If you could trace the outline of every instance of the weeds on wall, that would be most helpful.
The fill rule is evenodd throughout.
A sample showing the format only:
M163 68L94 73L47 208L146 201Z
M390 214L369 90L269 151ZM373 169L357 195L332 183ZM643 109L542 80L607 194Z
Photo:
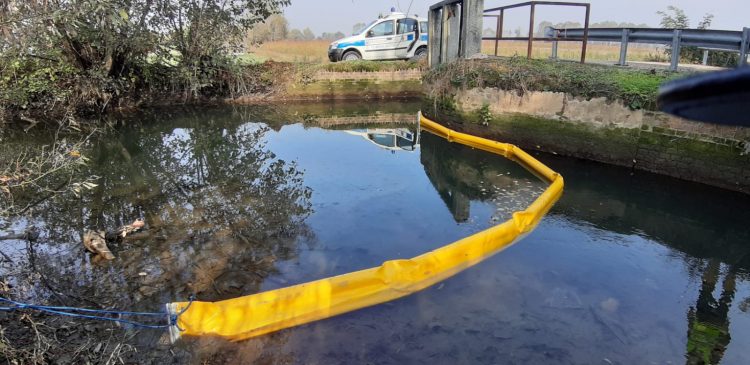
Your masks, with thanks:
M674 72L655 70L634 70L614 68L610 66L585 64L571 62L527 59L518 57L485 60L464 60L440 66L431 70L423 77L428 86L428 95L431 99L452 97L457 88L465 89L489 87L517 91L520 95L530 91L541 91L562 92L578 97L587 98L604 97L612 101L620 101L631 108L653 110L657 109L656 100L659 85L666 81L683 75Z

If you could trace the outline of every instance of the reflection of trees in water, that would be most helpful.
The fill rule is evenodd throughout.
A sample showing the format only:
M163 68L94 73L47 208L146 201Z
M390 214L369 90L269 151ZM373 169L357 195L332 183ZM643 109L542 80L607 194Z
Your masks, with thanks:
M629 235L646 236L672 250L675 265L683 266L691 278L701 278L698 301L687 311L688 326L686 358L688 364L717 363L730 343L729 313L735 292L735 283L750 280L750 231L745 227L750 215L746 208L749 201L746 195L709 188L696 184L678 182L674 179L654 175L642 174L637 178L623 178L629 173L620 168L543 155L543 162L563 175L566 182L565 192L551 213L586 222L602 230ZM717 299L713 293L720 282L722 292ZM742 303L750 302L750 298L740 299L736 302L742 311ZM722 274L721 264L726 268Z
M98 187L81 198L45 202L33 214L45 229L43 236L54 243L36 248L36 270L43 274L50 286L63 293L65 304L91 306L92 302L102 306L126 309L158 310L163 303L183 299L195 292L200 300L214 300L257 292L265 277L273 272L276 261L294 258L299 240L313 239L304 221L311 211L310 190L304 186L303 175L294 164L279 160L266 148L262 140L267 128L251 124L223 129L207 122L198 128L178 129L164 133L145 133L101 142L92 153L91 170L99 176ZM106 227L112 229L143 215L149 229L110 247L118 258L98 266L84 253L80 242L83 229L90 227ZM134 339L142 344L155 343L156 339L147 336ZM36 301L49 294L40 289Z
M737 280L747 280L750 267L750 248L746 245L748 233L739 222L747 218L746 209L730 209L715 204L717 200L733 205L734 201L708 194L704 195L697 194L680 185L673 189L663 189L669 181L657 186L647 179L638 180L622 179L621 170L605 167L583 168L574 161L555 161L549 165L561 172L568 182L565 193L553 212L592 223L604 230L632 235L634 230L649 236L677 251L690 276L702 278L698 301L688 309L688 325L686 359L687 364L716 364L720 362L731 340L729 311L735 295ZM504 179L505 165L494 165L483 161L481 152L451 144L425 132L422 137L421 161L429 178L457 221L466 221L470 215L469 209L471 200L496 199L485 183L483 193L481 181L508 189L514 187L513 181L493 181L493 177ZM749 298L740 301L740 310L748 308ZM719 286L722 291L717 297L714 293ZM677 199L689 195L693 200Z
M721 275L720 270L722 265L718 259L710 259L703 270L701 287L695 307L691 307L688 312L687 356L687 364L719 364L730 342L729 317L728 312L735 294L736 286L736 273L734 267L729 267L722 282L722 290L718 300L713 295Z
M492 220L499 221L509 219L512 212L524 209L545 189L545 185L514 162L489 153L446 141L429 133L422 133L420 158L426 174L457 222L466 222L470 216L470 201L475 200L491 202L497 207Z

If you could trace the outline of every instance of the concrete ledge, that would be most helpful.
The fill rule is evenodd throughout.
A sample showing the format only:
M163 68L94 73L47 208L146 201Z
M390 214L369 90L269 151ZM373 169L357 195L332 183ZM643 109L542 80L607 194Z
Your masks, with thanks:
M453 99L456 111L435 111L437 120L453 120L455 128L473 134L507 141L528 149L532 149L639 169L743 192L750 193L750 128L725 126L689 121L661 113L630 109L619 102L610 102L603 98L583 99L562 93L546 92L527 92L520 96L518 92L487 88L481 89L459 90Z

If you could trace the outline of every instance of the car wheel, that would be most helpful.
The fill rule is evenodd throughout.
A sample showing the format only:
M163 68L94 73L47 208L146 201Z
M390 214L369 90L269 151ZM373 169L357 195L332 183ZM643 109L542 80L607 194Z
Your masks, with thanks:
M360 54L358 52L354 51L349 51L343 54L342 61L353 61L360 60L361 58Z
M419 60L423 59L427 57L427 48L423 47L418 49L417 50L413 56L413 60Z

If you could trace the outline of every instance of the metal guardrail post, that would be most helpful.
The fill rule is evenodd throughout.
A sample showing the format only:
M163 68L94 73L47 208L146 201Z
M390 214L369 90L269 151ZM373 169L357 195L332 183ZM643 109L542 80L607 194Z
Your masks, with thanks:
M550 59L555 60L559 59L558 58L558 42L557 40L553 40L552 43L552 51Z
M531 1L530 10L530 17L529 30L528 39L527 54L527 58L530 59L532 58L533 40L533 36L534 36L533 32L535 12L535 3Z
M585 63L587 48L588 38L590 19L590 4L586 3L585 6L586 11L585 12L585 16L584 31L582 45L581 59L580 63Z
M748 49L750 46L750 28L746 27L743 27L742 37L742 41L740 47L740 54L738 64L738 66L747 66L747 61Z
M503 11L501 8L499 17L497 21L496 35L494 51L494 55L498 57L498 50L499 38L501 38L503 30L504 14L504 9Z
M673 34L671 54L671 58L670 69L672 72L677 70L680 54L680 45L682 30L675 29Z
M627 52L630 29L623 29L622 32L621 44L620 55L618 65L621 66L626 66L627 64L626 60L627 56Z
M704 50L703 53L702 61L702 65L707 65L709 52L708 50Z

